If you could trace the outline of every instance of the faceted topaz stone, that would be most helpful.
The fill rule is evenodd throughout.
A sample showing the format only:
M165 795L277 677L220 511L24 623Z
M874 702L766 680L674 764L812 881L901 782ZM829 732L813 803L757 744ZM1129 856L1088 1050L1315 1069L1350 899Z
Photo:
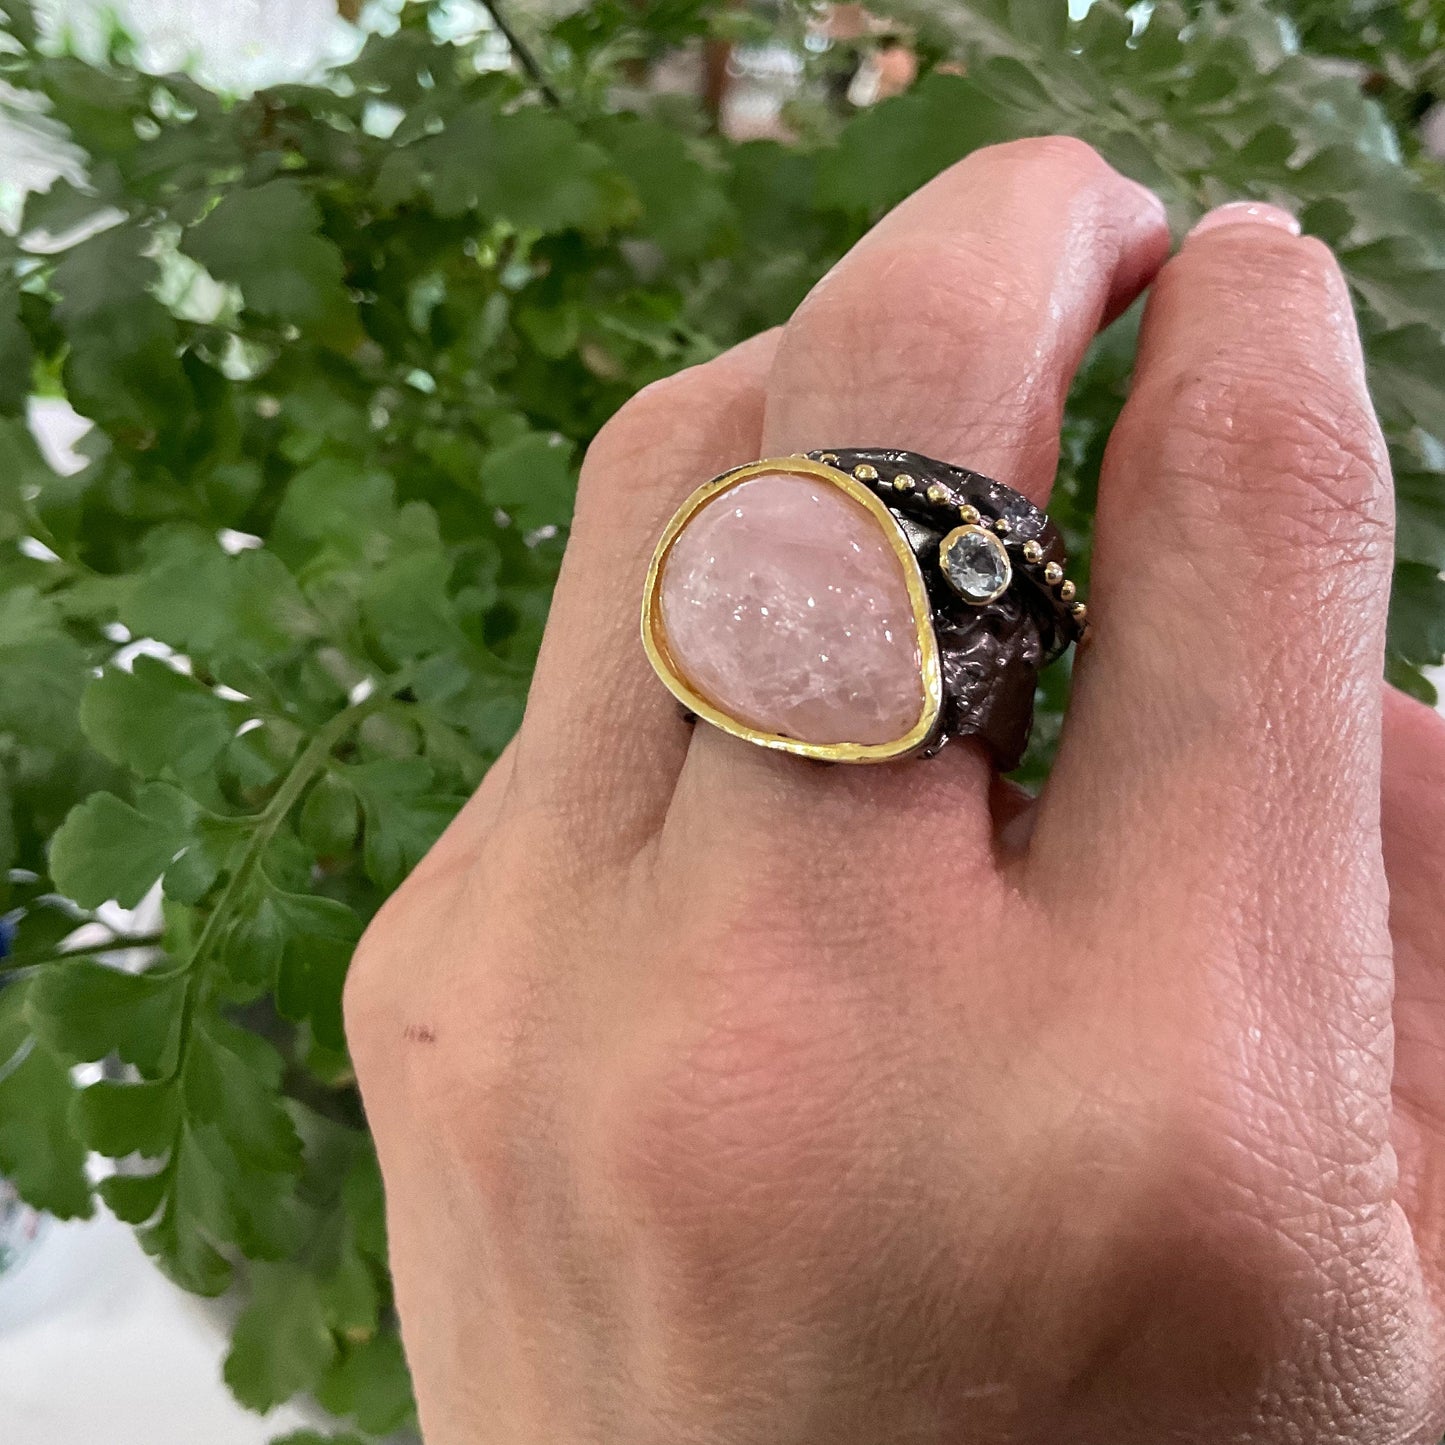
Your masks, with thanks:
M674 667L694 691L741 724L815 744L887 744L906 736L922 717L925 700L916 623L902 564L876 517L844 491L818 478L767 472L728 489L693 515L670 549L660 577L659 600L662 629Z
M951 586L967 601L975 605L982 605L990 601L1005 589L1011 580L1012 568L1006 549L996 536L980 526L966 525L949 532L940 545L940 567Z

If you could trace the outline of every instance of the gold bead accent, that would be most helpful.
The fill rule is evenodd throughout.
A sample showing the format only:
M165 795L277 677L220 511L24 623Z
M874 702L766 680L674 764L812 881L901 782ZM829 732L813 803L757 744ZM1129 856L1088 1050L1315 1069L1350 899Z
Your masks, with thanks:
M1073 581L1065 581L1060 588L1060 599L1066 602L1070 602L1076 597L1076 587Z
M1008 519L1004 517L1000 517L993 524L994 530L1001 535L1006 535L1012 531L1011 524Z
M1036 563L1042 560L1043 554L1043 548L1035 539L1025 542L1023 549L1023 554L1026 560L1032 563Z
M825 465L835 465L838 460L837 454L832 452L824 452L819 454L818 460Z
M1077 602L1072 605L1071 611L1072 615L1077 622L1082 623L1086 620L1087 612L1086 605L1082 602Z
M931 483L926 492L927 499L932 503L937 504L945 503L948 499L948 494L944 487L937 483Z
M877 469L869 463L860 463L853 468L853 475L857 480L865 482L875 481L878 477Z
M901 492L911 490L915 484L915 480L910 474L904 473L899 473L893 478L892 483L894 489Z
M1058 585L1064 578L1063 567L1057 562L1049 562L1044 569L1044 579L1050 585Z
M979 525L982 516L976 507L970 504L964 504L959 509L961 519L967 525Z

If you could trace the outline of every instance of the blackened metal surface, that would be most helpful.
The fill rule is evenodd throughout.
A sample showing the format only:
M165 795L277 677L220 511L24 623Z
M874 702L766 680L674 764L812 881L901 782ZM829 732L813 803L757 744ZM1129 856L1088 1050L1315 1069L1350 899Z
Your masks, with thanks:
M920 562L931 603L943 677L944 703L938 728L924 751L934 753L952 737L975 736L988 747L1001 771L1013 770L1022 759L1032 726L1034 696L1039 670L1082 636L1085 625L1044 572L1050 563L1065 566L1065 546L1056 525L1021 493L984 475L903 450L821 448L806 455L852 474L879 497L899 521ZM1008 552L1014 579L998 599L977 607L955 593L939 566L939 543L962 522L961 507L976 508L982 526L992 529L1002 517L1008 530L997 534ZM1029 541L1039 544L1038 560L1026 558L1024 548Z

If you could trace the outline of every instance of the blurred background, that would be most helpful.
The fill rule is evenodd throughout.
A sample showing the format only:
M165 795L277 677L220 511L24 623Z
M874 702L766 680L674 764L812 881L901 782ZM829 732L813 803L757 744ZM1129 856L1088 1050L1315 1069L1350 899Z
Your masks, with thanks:
M0 0L0 1439L8 1445L235 1445L411 1439L414 1424L387 1279L378 1182L339 1027L339 992L354 938L481 777L516 725L566 532L578 459L595 429L637 388L780 319L886 207L973 147L1025 134L1078 133L1164 197L1179 231L1211 203L1247 196L1286 204L1341 254L1354 292L1397 475L1400 528L1389 663L1391 681L1432 701L1445 639L1445 10L1439 0L1113 5L1026 0L858 5L631 0L598 3L208 0ZM1097 461L1127 385L1136 315L1100 338L1070 398L1055 509L1085 576ZM1050 673L1024 780L1045 775L1068 683Z

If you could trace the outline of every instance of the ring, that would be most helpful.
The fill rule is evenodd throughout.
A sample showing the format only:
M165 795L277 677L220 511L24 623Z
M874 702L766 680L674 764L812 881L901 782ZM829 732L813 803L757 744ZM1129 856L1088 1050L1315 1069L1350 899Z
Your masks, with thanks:
M863 763L934 754L951 738L977 737L1004 772L1018 766L1029 738L1038 671L1084 635L1087 609L1065 574L1065 546L1057 526L1022 494L984 475L906 451L837 449L762 460L729 470L695 490L674 514L657 544L647 578L641 619L644 648L660 679L689 713L749 742L820 760Z

